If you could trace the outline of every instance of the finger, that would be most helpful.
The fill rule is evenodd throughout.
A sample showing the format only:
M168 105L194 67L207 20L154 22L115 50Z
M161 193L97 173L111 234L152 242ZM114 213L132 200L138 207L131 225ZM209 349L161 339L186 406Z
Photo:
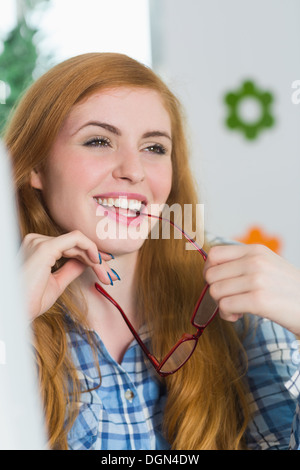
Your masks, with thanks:
M102 264L103 261L109 261L113 259L112 255L108 253L97 251L97 255L96 256L93 252L93 256L89 256L89 252L85 250L77 247L69 249L63 252L62 255L63 256L67 258L74 258L78 259L88 265L91 266L94 264Z
M99 250L99 260L101 265L102 260L109 261L115 258L114 257L112 254Z
M249 245L237 244L235 245L225 245L215 246L210 249L208 253L207 259L205 263L204 270L204 274L211 267L231 261L239 259L245 256L249 251Z
M24 259L33 256L38 259L42 259L44 263L50 267L54 266L57 260L64 256L67 257L75 257L81 254L81 260L84 260L86 264L88 258L90 263L99 263L99 258L96 244L90 240L79 231L74 231L55 237L50 237L33 234L28 235L24 241L23 248L25 248L25 254Z
M222 319L231 322L235 322L242 318L243 316L243 314L236 314L228 315L224 315L221 310L219 310L219 314Z
M255 283L249 276L238 276L240 277L231 278L215 282L210 284L209 291L212 298L218 303L222 298L242 294L250 291Z
M53 278L56 282L59 293L59 295L65 290L68 285L83 273L86 268L86 265L75 259L70 259L72 260L67 261L63 266L53 273Z
M107 285L113 285L114 282L118 280L119 281L121 280L119 274L112 268L105 264L103 265L94 265L93 269L100 281Z
M62 257L69 258L73 258L78 260L82 262L88 266L93 266L94 264L98 264L102 263L102 259L103 258L98 255L97 254L97 258L94 256L90 257L86 250L76 247L66 250L61 253Z
M73 244L72 248L62 251L62 256L69 258L75 259L84 264L92 268L101 282L105 284L113 284L113 282L120 279L119 275L111 268L107 264L106 260L110 260L114 257L109 253L99 252L95 244L80 232L75 231L60 237L59 243L61 250L63 246ZM74 272L75 279L77 276L75 272Z
M98 250L96 244L80 232L76 230L56 237L37 236L31 239L31 241L27 242L27 249L34 253L35 257L40 257L50 267L54 266L57 260L64 256L67 257L76 257L88 264L95 263L99 263L99 259Z
M208 284L212 284L219 281L232 278L235 278L249 273L252 269L251 265L245 262L246 258L245 256L241 258L228 261L221 264L206 267L205 271L203 273L205 279Z
M113 268L109 267L106 261L101 258L101 264L98 257L98 263L93 263L88 257L85 251L75 248L65 251L62 256L68 257L74 260L78 260L84 267L80 273L87 267L91 267L101 282L107 285L111 284L112 286L114 281L120 280L120 276L118 274ZM107 257L111 259L110 255L105 257ZM78 276L74 273L75 278ZM68 262L65 264L69 264L69 260Z
M256 307L254 298L252 293L247 292L241 294L225 297L222 298L218 303L222 318L227 319L234 315L239 315L243 314L248 313L256 314Z
M108 261L114 258L112 254L100 251L97 250L97 245L79 231L77 230L55 237L50 237L38 234L32 233L26 235L23 240L21 254L24 258L26 255L25 251L30 253L30 249L36 250L37 246L47 256L51 258L51 265L53 266L57 260L64 256L69 258L73 257L75 252L69 251L75 248L85 251L88 257L92 263L101 263L103 259ZM53 248L55 251L55 260L52 258ZM87 258L81 256L81 259L87 262Z
M69 250L76 247L86 252L88 256L93 263L99 263L99 255L98 250L96 244L78 230L59 236L54 239L57 245L57 248L62 252L60 253L65 253Z
M70 238L69 240L72 244L75 236L76 247L81 249L86 252L89 257L91 261L97 264L102 262L102 260L107 261L114 259L113 254L105 252L100 249L98 251L97 245L79 231L75 231L67 234ZM77 243L76 241L77 238Z

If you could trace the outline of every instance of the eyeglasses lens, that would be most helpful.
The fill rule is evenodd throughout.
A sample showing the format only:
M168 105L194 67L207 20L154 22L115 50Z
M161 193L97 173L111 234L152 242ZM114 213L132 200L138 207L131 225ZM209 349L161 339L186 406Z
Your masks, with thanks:
M194 324L200 327L204 327L208 323L215 313L218 307L218 306L211 296L210 296L208 288L207 288L200 304L198 308L194 317Z
M196 345L196 340L188 340L180 343L163 365L160 370L161 372L166 373L173 372L178 368L188 359Z

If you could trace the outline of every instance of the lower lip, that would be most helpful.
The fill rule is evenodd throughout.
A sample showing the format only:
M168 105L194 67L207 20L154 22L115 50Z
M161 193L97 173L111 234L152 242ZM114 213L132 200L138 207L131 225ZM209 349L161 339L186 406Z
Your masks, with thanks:
M100 204L94 199L95 202L97 206L97 215L100 216L106 216L111 219L117 222L128 226L131 225L136 226L142 222L142 219L139 212L137 212L137 215L133 217L128 216L121 212L120 211L124 211L124 209L120 209L113 206L113 207L104 206Z

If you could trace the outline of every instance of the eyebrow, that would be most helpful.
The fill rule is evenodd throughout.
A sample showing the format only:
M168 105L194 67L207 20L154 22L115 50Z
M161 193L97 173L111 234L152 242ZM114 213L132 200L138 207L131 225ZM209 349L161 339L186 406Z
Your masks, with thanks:
M84 128L90 126L95 126L100 127L116 135L121 136L122 134L120 130L116 127L110 124L102 122L94 121L90 121L86 123L73 133L73 135L74 135ZM143 134L142 138L157 137L165 137L172 141L171 136L166 132L161 131L157 130L152 130L154 131L149 131Z

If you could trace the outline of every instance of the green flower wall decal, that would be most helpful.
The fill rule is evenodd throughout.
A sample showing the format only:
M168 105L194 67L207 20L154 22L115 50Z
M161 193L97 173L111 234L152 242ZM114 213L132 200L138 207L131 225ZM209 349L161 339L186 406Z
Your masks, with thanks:
M228 92L225 96L225 102L228 107L228 115L226 119L226 124L228 128L242 132L247 139L252 140L256 139L261 131L274 125L275 120L271 113L270 108L274 100L274 98L271 92L260 90L253 81L247 80L242 85L237 91ZM248 106L248 114L245 115L245 110ZM252 107L252 115L249 116L249 108L251 112ZM256 113L253 113L253 109L255 109Z

